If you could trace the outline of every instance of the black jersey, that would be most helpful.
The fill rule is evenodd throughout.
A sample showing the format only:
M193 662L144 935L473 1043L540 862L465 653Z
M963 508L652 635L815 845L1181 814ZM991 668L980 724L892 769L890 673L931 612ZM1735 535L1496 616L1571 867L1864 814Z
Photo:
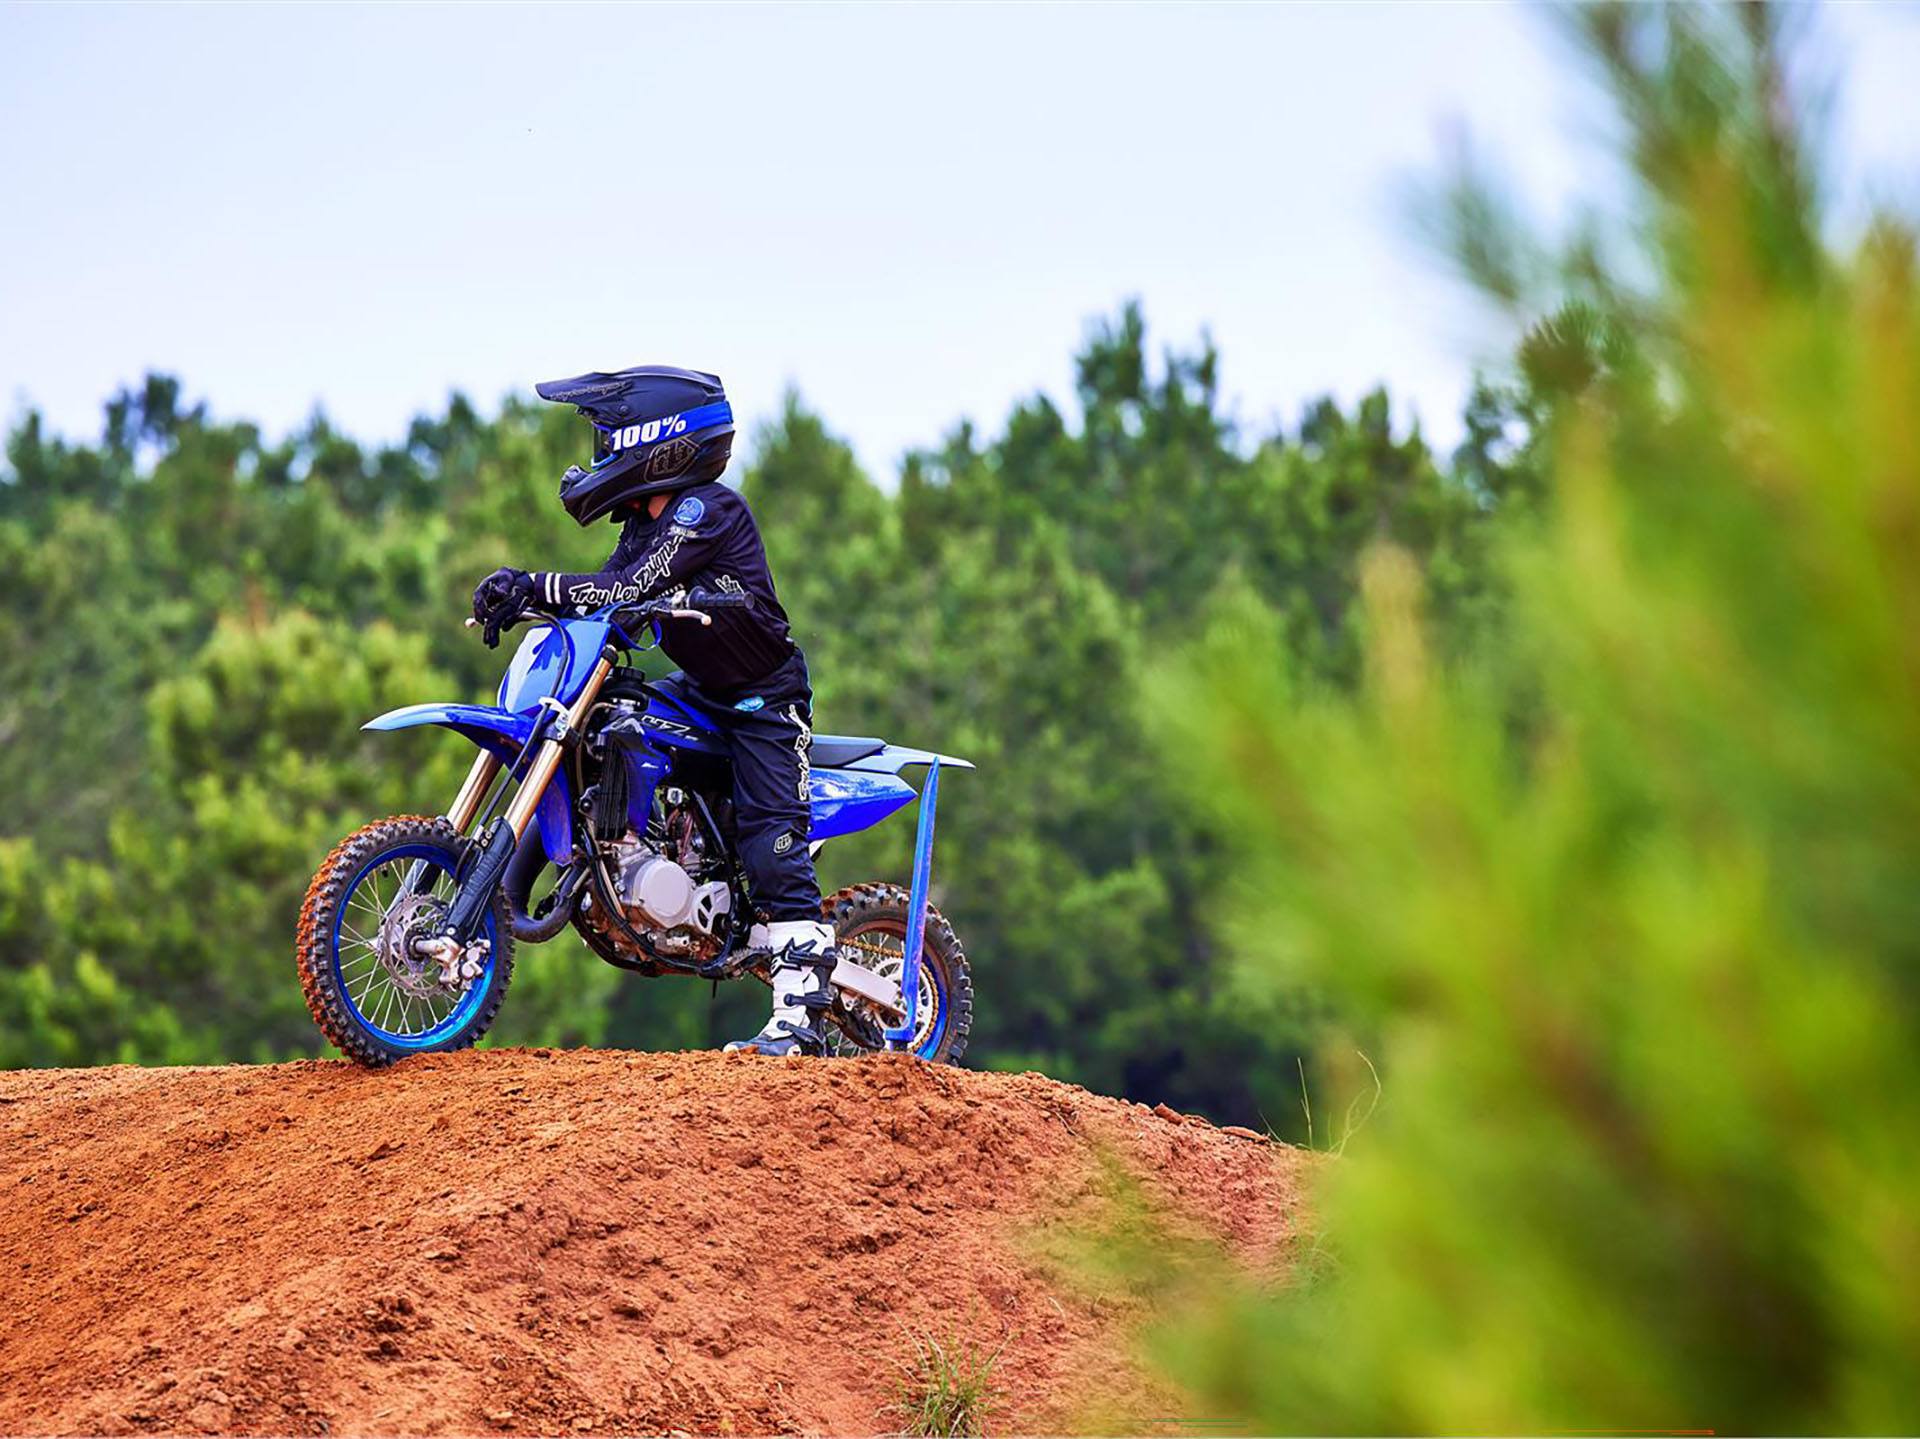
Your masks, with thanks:
M656 519L637 514L628 520L605 568L592 574L532 572L537 600L554 610L585 612L610 604L662 597L697 587L746 595L747 605L714 610L710 627L691 620L662 620L661 649L703 689L728 699L751 688L797 653L787 616L776 595L763 544L748 505L737 492L716 482L694 485L675 496Z

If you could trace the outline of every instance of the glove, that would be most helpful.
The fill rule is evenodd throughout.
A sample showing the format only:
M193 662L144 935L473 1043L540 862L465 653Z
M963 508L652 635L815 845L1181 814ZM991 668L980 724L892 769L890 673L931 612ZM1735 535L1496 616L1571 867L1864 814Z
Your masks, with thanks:
M484 579L473 591L472 605L474 618L483 626L482 636L489 648L497 648L503 626L519 616L533 597L534 589L530 576L525 572L502 566Z

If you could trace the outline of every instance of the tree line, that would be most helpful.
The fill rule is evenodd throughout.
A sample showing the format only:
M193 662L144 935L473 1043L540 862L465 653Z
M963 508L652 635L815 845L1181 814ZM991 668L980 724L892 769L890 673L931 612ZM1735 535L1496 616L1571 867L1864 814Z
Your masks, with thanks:
M1221 902L1231 880L1203 806L1171 773L1142 685L1156 658L1200 632L1223 604L1260 603L1303 676L1333 691L1352 688L1360 669L1359 560L1369 545L1390 540L1418 559L1428 603L1463 647L1492 622L1499 590L1489 562L1496 519L1529 493L1525 419L1516 400L1480 389L1458 454L1439 455L1378 391L1349 409L1321 399L1287 429L1248 434L1225 414L1212 346L1154 354L1137 305L1092 325L1077 358L1074 404L1030 397L990 436L963 422L880 485L823 419L791 395L732 475L753 505L816 686L816 726L943 748L980 764L945 788L935 895L968 944L982 995L972 1058L1293 1133L1316 999L1305 992L1251 1005L1223 959ZM64 440L30 412L12 428L0 488L0 547L10 642L0 663L0 784L11 797L0 843L0 1064L259 1060L319 1052L288 964L290 933L306 879L333 839L372 816L441 808L468 760L463 743L438 733L366 736L358 724L386 707L433 697L487 697L503 661L460 628L472 582L497 564L584 569L603 560L614 530L573 526L554 500L558 473L579 456L584 428L570 411L515 398L488 416L459 396L392 446L362 446L320 418L277 442L246 422L220 421L158 374L110 399L97 442ZM600 964L569 936L523 956L499 1041L685 1048L715 1043L753 1000L686 982L635 982ZM904 821L824 851L823 884L905 874L911 827Z

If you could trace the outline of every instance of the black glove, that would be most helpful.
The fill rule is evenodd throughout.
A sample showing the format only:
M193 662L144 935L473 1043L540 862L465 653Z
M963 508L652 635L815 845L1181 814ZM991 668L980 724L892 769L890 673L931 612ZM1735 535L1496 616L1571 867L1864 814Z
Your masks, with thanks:
M505 624L519 617L533 597L534 589L530 576L525 572L502 566L484 579L473 591L473 616L483 627L483 639L489 648L497 647L502 629Z

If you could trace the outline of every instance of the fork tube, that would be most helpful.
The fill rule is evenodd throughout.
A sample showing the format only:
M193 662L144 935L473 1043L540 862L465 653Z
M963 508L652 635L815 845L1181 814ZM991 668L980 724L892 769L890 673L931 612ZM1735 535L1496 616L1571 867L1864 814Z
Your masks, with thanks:
M560 741L550 738L541 745L523 782L505 812L506 822L517 838L523 835L564 753L564 747ZM613 666L611 658L603 654L575 703L567 713L567 729L577 734Z
M486 793L503 764L497 756L483 749L476 757L463 784L445 817L457 833L465 833L471 824ZM427 866L425 861L415 860L403 880L399 898L415 894L426 877Z
M471 824L487 791L501 768L502 762L499 757L490 751L482 749L477 756L446 817L457 833L465 833Z
M504 823L491 823L484 831L477 858L452 901L446 921L447 934L464 946L473 942L505 872L565 751L561 738L549 737L540 744L517 792L503 815ZM614 661L611 652L603 652L574 705L565 712L565 733L578 734Z

